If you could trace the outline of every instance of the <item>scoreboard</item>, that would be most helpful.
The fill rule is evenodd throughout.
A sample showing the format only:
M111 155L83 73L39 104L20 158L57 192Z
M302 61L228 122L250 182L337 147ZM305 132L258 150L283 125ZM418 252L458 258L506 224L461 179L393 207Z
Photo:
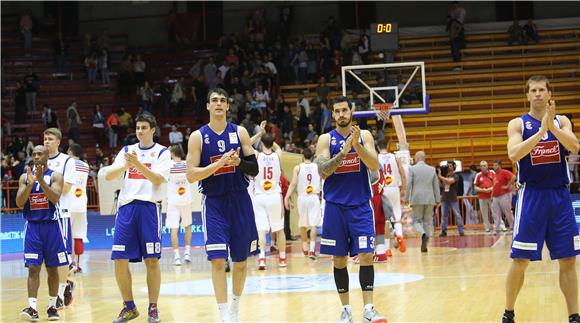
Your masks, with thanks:
M399 46L399 31L397 22L382 22L378 23L374 23L370 25L370 37L371 49L372 51L389 50L393 51L398 50Z

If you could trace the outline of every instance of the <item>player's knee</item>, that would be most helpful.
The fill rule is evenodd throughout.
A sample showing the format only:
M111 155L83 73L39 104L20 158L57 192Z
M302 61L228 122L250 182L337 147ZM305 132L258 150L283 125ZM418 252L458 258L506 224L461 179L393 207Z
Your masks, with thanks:
M159 268L159 259L155 257L151 258L146 258L145 260L145 264L147 268L147 270L154 270Z
M237 262L233 262L234 271L237 272L242 272L247 270L247 261L243 260L245 261Z
M521 271L525 271L529 263L529 260L527 259L523 259L515 258L517 259L513 259L512 267L516 270Z
M349 289L349 279L348 272L346 267L340 268L334 267L334 277L337 290L339 294L346 293L348 293Z
M347 264L348 258L347 256L334 256L333 259L333 263L335 268L340 268L338 269L346 268Z
M219 258L217 259L212 259L211 261L212 269L214 270L221 271L225 271L225 259L223 258Z
M370 265L374 264L373 263L373 254L371 253L360 253L359 256L359 258L361 266Z
M571 257L560 259L559 258L559 263L560 271L575 271L576 267L576 257L574 256L575 257Z
M38 277L40 273L41 269L41 266L29 266L28 269L29 273L29 277Z

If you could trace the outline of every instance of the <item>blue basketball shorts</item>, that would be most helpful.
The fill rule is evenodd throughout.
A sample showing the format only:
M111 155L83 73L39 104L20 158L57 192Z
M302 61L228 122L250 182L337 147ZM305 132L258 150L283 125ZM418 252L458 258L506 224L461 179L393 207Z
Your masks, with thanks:
M24 261L26 267L33 266L40 266L44 262L47 267L57 267L69 264L65 245L62 236L61 227L58 221L46 221L36 222L26 222L24 232Z
M155 203L137 200L133 201L120 207L116 216L111 259L128 259L132 262L140 262L144 258L161 258L161 213L158 207Z
M370 201L356 206L346 206L326 201L324 212L324 219L322 232L320 253L338 256L353 256L362 253L370 253L374 252L375 239L374 220L374 214L371 206Z
M545 240L552 259L560 259L580 255L580 237L573 210L570 194L566 187L554 188L533 188L524 184L518 192L512 245L510 254L511 258L522 258L534 261L542 259L542 249Z
M246 189L245 190L218 196L209 196L203 195L202 200L202 216L204 227L206 252L209 260L222 258L227 260L228 254L228 247L233 262L241 262L246 260L250 255L254 255L259 252L258 245L258 238L252 202Z

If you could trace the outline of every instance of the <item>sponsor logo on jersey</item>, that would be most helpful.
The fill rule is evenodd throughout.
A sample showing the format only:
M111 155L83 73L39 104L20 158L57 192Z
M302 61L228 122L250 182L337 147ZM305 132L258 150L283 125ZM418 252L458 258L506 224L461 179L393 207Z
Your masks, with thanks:
M554 140L554 141L539 142L532 150L530 153L531 159L532 166L544 164L560 163L560 151L559 142Z
M268 191L273 188L273 183L270 181L267 180L263 182L262 186L264 190L264 191Z
M83 192L81 188L76 188L75 191L75 193L74 193L77 198L81 197L83 193Z
M391 185L389 184L393 183L394 180L392 176L388 175L385 178L384 183L387 185Z
M231 165L225 165L218 169L214 174L214 176L216 176L224 174L235 173L235 166ZM222 156L223 155L218 155L210 157L210 162L213 163L219 160Z
M207 134L204 136L204 143L206 144L210 144L210 140Z
M357 152L351 152L346 155L346 157L342 160L341 164L335 171L336 174L344 173L359 172L360 172L360 158Z
M129 172L128 177L130 179L146 179L146 178L140 171L133 167L132 167L127 171ZM143 165L149 169L151 169L151 163L143 163Z
M184 187L179 187L177 191L178 195L180 195L180 196L184 194L185 194L186 190L186 188Z
M526 121L525 124L525 128L528 130L532 130L532 125L530 121Z
M30 209L33 210L39 210L48 209L49 207L49 203L47 195L43 193L31 193L29 196Z
M312 194L310 193L314 192L314 187L310 185L309 184L306 188L306 194Z

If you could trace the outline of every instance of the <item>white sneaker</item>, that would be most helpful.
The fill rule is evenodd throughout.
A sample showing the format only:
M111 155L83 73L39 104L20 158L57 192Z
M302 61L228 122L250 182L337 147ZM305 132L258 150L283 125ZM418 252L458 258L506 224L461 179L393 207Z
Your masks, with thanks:
M341 313L338 323L353 323L352 313L353 312L343 308L343 310Z
M362 323L369 323L382 322L386 322L386 319L379 314L377 310L374 307L370 310L365 309L363 313L363 316Z
M191 261L191 257L189 253L185 253L184 256L184 260L186 263L190 263Z
M239 313L239 304L238 306L234 306L232 303L230 306L230 318L231 322L241 322L240 316Z
M182 262L181 264L181 259L179 257L175 257L174 260L174 261L173 265L176 266L181 266Z

